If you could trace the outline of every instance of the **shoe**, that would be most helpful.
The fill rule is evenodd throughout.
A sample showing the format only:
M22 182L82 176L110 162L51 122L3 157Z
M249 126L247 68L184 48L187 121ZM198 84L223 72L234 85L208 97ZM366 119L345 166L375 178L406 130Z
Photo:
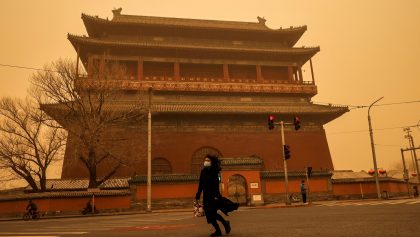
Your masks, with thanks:
M226 225L224 226L226 234L229 234L231 230L230 222L228 221L226 221Z
M210 235L211 237L216 236L222 236L222 233L220 232L216 232L218 231L215 232Z

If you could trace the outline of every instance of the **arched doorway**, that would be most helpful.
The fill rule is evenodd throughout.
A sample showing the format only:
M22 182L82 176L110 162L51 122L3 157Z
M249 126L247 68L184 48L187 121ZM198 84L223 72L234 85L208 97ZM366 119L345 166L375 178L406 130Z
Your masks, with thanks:
M242 204L246 204L247 202L247 186L246 181L244 177L238 174L236 174L228 178L228 198L234 202L236 202Z
M201 168L202 170L204 160L204 156L208 154L216 156L221 157L222 155L218 150L212 147L202 147L198 149L193 153L191 167L191 173L194 174L200 174Z

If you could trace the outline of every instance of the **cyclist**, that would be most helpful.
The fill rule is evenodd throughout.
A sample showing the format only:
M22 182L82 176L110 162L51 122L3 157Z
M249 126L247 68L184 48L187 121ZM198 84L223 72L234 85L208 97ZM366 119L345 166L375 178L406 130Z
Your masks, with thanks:
M26 208L26 209L31 216L32 216L37 213L37 209L38 209L37 205L31 200L29 200L29 202Z

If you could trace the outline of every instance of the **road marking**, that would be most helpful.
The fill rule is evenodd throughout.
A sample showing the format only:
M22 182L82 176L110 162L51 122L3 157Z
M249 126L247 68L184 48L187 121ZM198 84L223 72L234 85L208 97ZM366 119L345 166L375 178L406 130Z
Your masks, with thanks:
M330 206L328 207L335 206L362 206L369 205L367 206L386 205L406 204L407 204L411 205L420 203L420 200L387 200L383 201L376 201L356 202L351 203L339 202L330 203L322 204L319 205L323 206Z
M59 237L61 236L53 235L54 236L50 235L44 235L40 236L36 235L21 235L17 236L15 235L11 235L3 236L1 232L0 235L2 237Z
M39 236L40 235L46 236L47 235L80 235L90 233L88 232L83 232L80 231L76 232L2 232L1 231L0 236L5 235L31 235L31 236L35 235Z
M120 230L133 231L140 231L159 230L173 230L177 229L190 228L196 226L196 224L169 224L167 225L157 225L139 226L131 227L126 229L122 229Z
M390 205L401 204L406 203L406 201L403 202L399 201L395 201L393 202L385 203Z
M368 205L378 203L376 202L365 202L361 203L356 203L354 204L360 206L363 205Z
M405 203L411 205L413 204L417 204L420 203L420 200L416 201L412 201Z

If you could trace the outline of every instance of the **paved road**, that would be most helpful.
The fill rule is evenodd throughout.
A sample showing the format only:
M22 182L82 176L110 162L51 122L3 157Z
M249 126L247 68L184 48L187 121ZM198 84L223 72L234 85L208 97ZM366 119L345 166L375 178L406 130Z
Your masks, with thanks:
M405 200L334 202L324 202L311 206L291 208L272 208L244 209L233 213L229 218L232 224L232 233L228 236L286 236L290 237L313 236L352 236L409 237L420 236L420 199L407 199ZM47 237L60 236L65 237L72 236L76 237L83 236L161 236L171 237L192 236L208 236L212 230L203 217L199 218L192 216L192 212L175 212L173 213L160 213L129 215L103 216L75 218L47 219L26 222L18 221L0 222L0 237L9 236L39 236Z

